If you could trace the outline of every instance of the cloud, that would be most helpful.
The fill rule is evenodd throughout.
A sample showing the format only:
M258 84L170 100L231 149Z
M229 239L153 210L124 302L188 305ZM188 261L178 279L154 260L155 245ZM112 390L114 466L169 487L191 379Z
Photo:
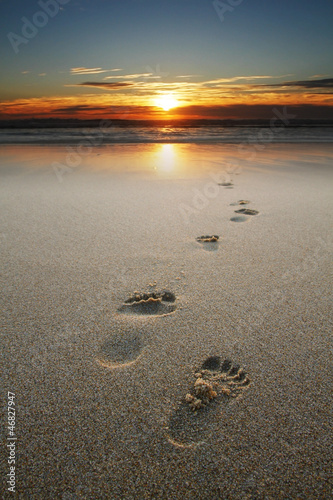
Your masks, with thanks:
M165 93L174 93L180 103L190 102L202 105L227 104L237 99L244 104L249 100L263 104L270 103L279 103L282 98L285 104L307 102L313 95L312 104L320 104L319 100L320 94L327 95L333 88L333 78L322 79L272 82L273 79L281 79L287 75L274 76L266 75L237 76L229 78L219 78L212 80L191 81L188 75L180 75L172 81L164 82L153 73L149 72L104 77L102 81L96 82L87 81L73 85L75 86L92 87L117 92L117 102L121 102L128 94L130 89L135 103L144 104L145 97L151 100Z
M0 119L6 119L60 117L65 119L73 117L90 119L105 118L150 119L155 118L166 118L164 111L156 108L153 99L150 101L135 94L131 96L129 105L128 95L124 94L119 96L106 90L103 94L90 93L71 96L59 96L44 98L17 99L13 101L5 101L0 104ZM221 101L199 101L192 99L183 99L180 106L169 111L167 118L182 119L261 119L270 120L274 115L274 108L279 109L282 113L283 107L287 106L288 115L294 115L296 119L331 120L333 107L326 95L321 94L317 104L300 102L295 102L295 94L292 94L292 100L281 99L273 101L269 99L265 104L261 101L247 98L243 102L239 102L237 95L230 98L222 104Z
M105 106L100 106L80 105L73 105L75 106L70 106L59 108L55 108L52 113L69 113L73 114L80 113L86 111L105 111Z
M283 78L290 75L273 76L267 75L253 75L251 76L239 76L228 78L220 78L204 82L202 83L207 84L212 84L229 83L233 83L242 80L246 80L250 81L260 79L276 79Z
M92 74L98 74L100 73L120 71L122 70L117 68L113 69L103 69L99 67L95 68L75 67L70 70L72 75Z
M116 76L114 75L105 77L104 80L111 79L119 78L134 79L145 78L143 79L150 78L162 78L158 75L155 75L151 73L140 73L138 74L134 74L120 75Z
M286 87L296 87L306 89L322 88L333 89L333 78L328 78L324 79L314 80L289 81L278 84L275 84L267 85L273 87L277 86Z
M308 78L312 78L310 79L314 78L322 78L330 76L326 74L315 74L317 75L313 75Z
M279 110L282 115L283 106L275 106L263 104L232 104L224 106L189 106L181 108L175 108L169 113L175 115L180 115L184 118L232 119L239 120L246 119L256 119L269 120L275 116L274 109ZM332 119L332 106L326 105L321 105L302 104L287 106L288 116L293 115L295 120L328 120Z
M107 71L100 68L89 68L81 67L77 67L75 68L71 68L71 73L72 75L91 74L102 73Z
M196 77L200 77L203 75L195 74L189 74L187 75L179 75L175 77L178 78L187 78Z
M147 66L144 73L118 74L127 72L119 68L105 69L98 67L71 67L71 75L81 75L81 77L69 80L65 87L76 87L76 91L70 88L69 95L62 95L2 102L0 106L0 114L13 116L25 113L42 116L51 115L53 111L58 118L61 114L68 117L72 114L78 117L102 116L109 113L113 115L118 112L113 109L123 107L127 109L129 116L141 117L165 115L164 111L156 109L156 99L165 94L172 94L178 101L178 107L170 111L169 116L189 118L206 117L227 118L250 117L252 112L254 118L269 118L269 114L274 107L281 106L295 107L295 106L312 105L307 116L311 116L312 110L316 118L320 112L325 118L333 109L333 79L326 75L317 78L309 77L303 80L292 80L296 75L273 76L269 75L240 75L229 78L225 77L210 79L197 75L186 74L170 77L165 82L161 78L164 74ZM93 75L102 72L110 71L109 75ZM304 117L305 108L300 108L300 112ZM97 81L92 81L90 76L95 77ZM327 106L327 110L320 105Z
M126 82L83 82L73 86L77 86L93 87L110 90L116 90L120 88L128 87L132 86L132 83Z

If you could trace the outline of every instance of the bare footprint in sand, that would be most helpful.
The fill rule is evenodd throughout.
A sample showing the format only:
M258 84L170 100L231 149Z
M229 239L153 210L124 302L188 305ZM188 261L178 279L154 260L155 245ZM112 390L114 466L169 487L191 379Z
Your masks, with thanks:
M136 293L125 301L123 305L117 310L123 313L139 315L156 315L163 316L171 313L176 310L176 306L174 303L176 300L176 296L172 292L166 291L160 292Z
M228 181L224 181L226 182L218 183L219 186L227 187L225 188L232 189L233 187L233 183Z
M252 215L257 215L260 213L256 210L245 208L242 209L236 210L235 213L241 213L239 214L249 215L254 216Z
M231 206L246 205L250 203L250 201L248 200L239 200L236 202L234 202L229 205Z
M218 244L219 236L217 235L206 235L198 237L196 239L197 242L203 245L204 250L211 251L216 251L218 248Z
M198 371L194 374L195 380L191 389L186 395L180 405L172 414L166 431L166 435L169 442L177 447L184 448L193 448L205 442L218 428L223 408L236 398L240 396L245 388L249 386L250 381L244 370L239 365L233 364L229 359L222 362L220 356L212 356L207 358Z
M224 187L228 187L233 185L233 183L229 181L225 181L217 184Z
M225 181L223 182L218 182L218 186L222 186L228 189L233 189L234 185L233 184L231 181Z
M257 215L260 213L256 210L255 210L247 208L241 208L243 209L235 210L235 213L239 214L243 214L242 215L234 216L230 218L230 221L235 222L245 222L251 219L248 219L250 218L245 216L252 216ZM243 204L250 203L246 200L241 200L237 203L239 204Z
M219 240L219 236L217 235L210 235L212 236L207 235L205 236L201 236L196 238L196 240L200 243L214 243L218 241Z
M99 352L97 353L96 360L98 364L106 368L116 368L129 366L135 363L141 356L144 345L142 340L137 333L123 334L124 333L115 335L111 338L105 341L100 348Z
M250 218L245 216L239 215L241 216L234 216L230 218L230 221L235 222L246 222L250 220Z

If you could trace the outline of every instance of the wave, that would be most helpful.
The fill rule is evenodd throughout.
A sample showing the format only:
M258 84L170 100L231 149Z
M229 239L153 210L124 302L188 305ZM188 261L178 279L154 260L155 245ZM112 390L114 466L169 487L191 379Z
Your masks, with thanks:
M272 129L268 127L186 127L182 128L178 127L114 127L105 129L101 128L85 128L13 129L0 129L0 144L81 144L85 146L99 146L104 144L121 143L218 143L234 144L299 143L305 142L320 143L333 143L333 127L303 127L287 128L281 127Z

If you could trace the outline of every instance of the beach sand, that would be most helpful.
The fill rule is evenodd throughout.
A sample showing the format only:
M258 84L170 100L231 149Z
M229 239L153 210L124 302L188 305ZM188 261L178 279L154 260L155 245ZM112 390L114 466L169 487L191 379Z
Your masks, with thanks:
M83 158L81 164L58 173L51 162L64 162L65 147L21 146L1 147L2 353L4 372L4 393L15 393L17 450L16 487L18 498L104 499L322 499L332 497L331 451L332 323L332 145L268 145L252 159L243 157L234 145L158 145L102 146ZM194 389L195 375L210 356L218 357L217 371L225 359L245 371L249 384L235 380L237 392L232 395L220 394L205 407L193 412L183 398ZM199 242L196 237L218 235L218 241ZM259 211L255 216L234 212L243 208ZM152 294L140 303L139 294ZM161 296L166 291L174 296Z

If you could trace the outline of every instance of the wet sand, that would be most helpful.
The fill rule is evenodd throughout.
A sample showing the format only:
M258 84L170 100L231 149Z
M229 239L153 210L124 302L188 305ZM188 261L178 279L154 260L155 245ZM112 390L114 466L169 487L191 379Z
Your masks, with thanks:
M332 315L331 277L333 149L331 145L270 145L252 161L244 159L230 146L165 145L97 148L77 167L57 176L51 162L63 160L63 148L1 148L2 344L5 390L16 394L17 472L16 492L19 498L205 499L296 498L330 498L332 491L331 459ZM192 391L198 372L208 368L207 381L221 373L227 382L237 383L233 395L220 392L205 406L193 412L184 397ZM250 382L242 385L241 369Z

